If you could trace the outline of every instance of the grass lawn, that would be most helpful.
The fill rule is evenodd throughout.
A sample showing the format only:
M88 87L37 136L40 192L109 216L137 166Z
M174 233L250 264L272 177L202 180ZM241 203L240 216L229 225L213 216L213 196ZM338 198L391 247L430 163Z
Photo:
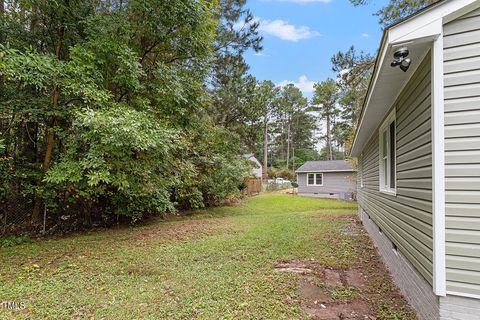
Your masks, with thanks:
M305 281L315 282L329 297L331 304L346 303L360 299L371 305L371 314L384 319L413 319L408 308L390 281L369 240L355 221L356 205L353 203L276 194L265 194L247 200L238 206L201 210L190 216L168 221L156 220L143 226L118 228L53 239L42 240L7 248L0 249L0 301L25 302L26 308L22 310L8 310L0 307L1 319L192 319L308 319L306 308L308 296L300 290ZM346 270L362 270L367 280L361 289L347 286L328 287L317 273L326 269L337 270L341 275ZM279 263L293 262L307 265L315 273L308 276L290 272L276 272Z

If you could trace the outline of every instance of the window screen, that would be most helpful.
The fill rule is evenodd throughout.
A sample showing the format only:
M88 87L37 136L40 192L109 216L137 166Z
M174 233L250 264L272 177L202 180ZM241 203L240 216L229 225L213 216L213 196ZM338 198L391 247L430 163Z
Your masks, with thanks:
M311 185L315 184L315 179L314 181L315 177L314 174L308 174L308 184Z
M319 173L317 173L316 176L316 184L318 185L322 185L323 183L323 174Z
M380 128L379 133L379 151L380 155L379 174L379 181L380 191L390 192L395 193L396 191L396 130L395 111L393 111L384 122Z
M396 143L395 138L396 137L395 130L395 121L393 121L390 125L389 131L390 145L389 155L390 159L389 163L390 183L390 188L394 189L396 187L395 178L395 153L396 148L395 143Z

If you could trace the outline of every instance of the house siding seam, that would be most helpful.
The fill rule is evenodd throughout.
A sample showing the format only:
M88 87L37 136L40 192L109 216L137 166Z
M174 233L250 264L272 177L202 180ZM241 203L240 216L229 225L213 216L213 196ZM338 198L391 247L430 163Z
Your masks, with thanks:
M424 320L434 320L439 318L439 302L437 297L433 292L430 285L412 266L406 258L399 252L393 250L391 241L382 233L378 232L378 227L360 207L359 212L360 218L365 229L369 234L381 256L395 282L410 304L415 310L419 319Z
M480 8L472 12L444 25L444 90L445 122L445 149L446 247L447 291L461 294L480 295L480 49ZM476 309L480 310L480 300L474 300Z
M357 199L360 206L382 230L383 234L398 247L399 251L428 283L432 285L433 260L432 219L432 159L431 126L431 55L428 53L415 72L410 81L398 97L393 107L396 111L396 161L397 185L396 196L379 192L379 144L378 129L375 131L364 149L360 160L362 164L359 176L363 174L364 187L358 189Z
M323 172L323 186L307 186L307 173L298 173L298 179L297 183L299 184L298 189L298 194L315 195L315 194L329 196L331 192L336 195L340 193L355 192L356 188L355 181L355 172ZM318 173L322 173L319 170Z

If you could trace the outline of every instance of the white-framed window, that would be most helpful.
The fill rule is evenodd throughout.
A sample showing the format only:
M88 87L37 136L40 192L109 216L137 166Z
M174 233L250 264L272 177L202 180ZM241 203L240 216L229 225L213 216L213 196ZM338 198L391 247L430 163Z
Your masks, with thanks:
M364 160L363 153L362 153L359 159L358 166L359 166L360 176L360 187L363 188L364 188Z
M308 173L307 176L307 185L310 186L323 186L323 173Z
M396 194L396 125L395 110L393 110L383 122L379 130L379 178L379 188L381 192Z

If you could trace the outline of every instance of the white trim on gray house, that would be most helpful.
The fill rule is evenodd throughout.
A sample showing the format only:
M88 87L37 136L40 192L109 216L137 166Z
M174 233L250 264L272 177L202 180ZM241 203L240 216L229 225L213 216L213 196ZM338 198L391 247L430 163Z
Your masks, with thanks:
M307 186L323 186L323 173L319 172L308 172L307 175Z
M379 178L380 180L379 187L380 192L396 195L396 172L395 168L396 160L396 142L395 144L396 136L396 117L395 110L392 110L383 122L378 132L379 136L379 146L380 150L379 155Z
M358 203L362 221L376 244L398 285L417 311L420 319L480 319L480 197L480 0L444 0L434 4L385 30L352 147L352 155L358 157L359 169ZM391 64L394 52L407 46L411 63L406 73ZM394 118L390 143L383 144L388 135L381 124ZM397 249L401 259L396 259L386 251L385 240ZM383 229L381 238L373 232L376 227ZM435 299L424 291L429 287ZM426 307L434 301L436 308ZM410 275L404 270L412 270L415 274ZM389 175L385 168L394 170Z
M445 155L444 148L444 92L443 69L443 27L440 34L433 42L433 49L431 66L432 80L432 106L431 110L432 128L432 212L434 212L432 225L434 229L433 238L433 255L434 265L433 276L435 280L433 286L433 290L438 296L446 296L446 264L445 241L445 172L444 159Z

